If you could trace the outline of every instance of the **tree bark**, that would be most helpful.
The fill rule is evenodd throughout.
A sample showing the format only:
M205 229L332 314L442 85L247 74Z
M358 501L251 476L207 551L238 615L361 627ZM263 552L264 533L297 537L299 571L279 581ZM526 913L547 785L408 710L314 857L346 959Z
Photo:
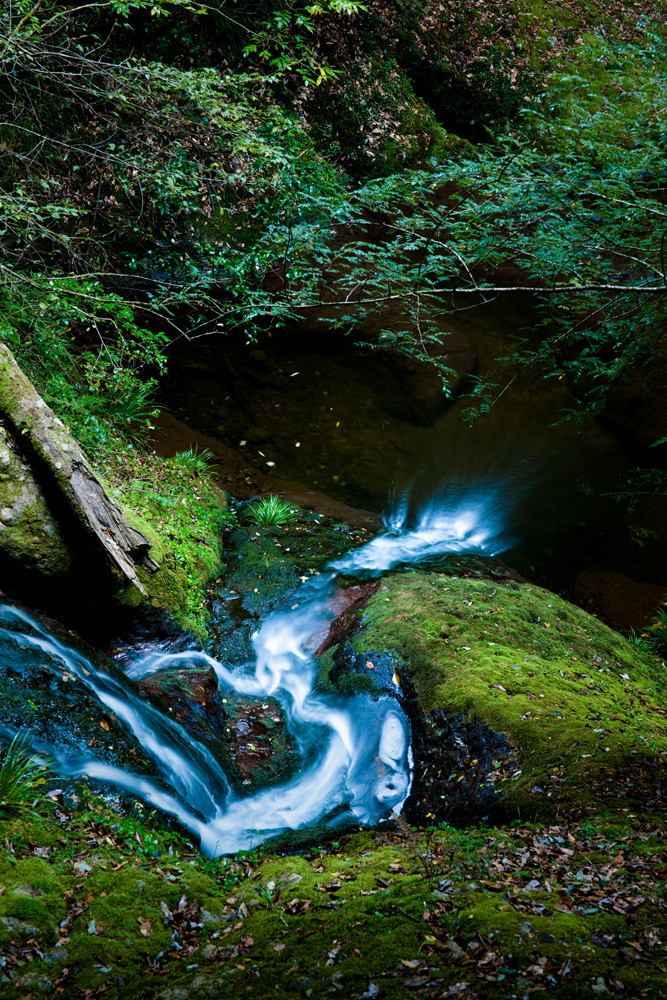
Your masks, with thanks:
M18 365L7 345L0 344L0 411L13 426L17 440L33 452L85 529L101 546L113 564L145 595L145 590L137 576L135 565L154 573L159 567L149 554L150 544L147 538L128 523L119 504L107 495L101 483L92 470L81 448L62 422L50 409Z

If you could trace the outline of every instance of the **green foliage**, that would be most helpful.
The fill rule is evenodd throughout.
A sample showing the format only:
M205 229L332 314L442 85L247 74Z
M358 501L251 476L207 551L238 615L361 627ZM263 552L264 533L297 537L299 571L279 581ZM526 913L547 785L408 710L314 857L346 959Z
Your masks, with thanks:
M630 641L635 647L647 653L656 655L667 659L667 608L661 607L657 611L651 623L646 630L638 634L634 629L631 630Z
M202 473L209 471L211 466L215 464L214 459L215 457L209 449L205 448L199 451L196 444L188 449L175 455L173 460L176 465L188 470L196 476Z
M288 524L298 519L300 515L300 510L276 496L272 495L253 502L248 505L244 514L244 519L255 525L266 527Z
M95 4L82 16L54 4L4 8L0 15L1 139L7 152L0 174L0 335L88 449L138 441L152 413L150 394L165 367L165 351L174 338L243 331L249 341L308 316L350 331L378 312L382 331L367 342L370 348L391 347L425 360L442 341L442 321L463 309L524 287L542 304L542 322L523 332L513 352L477 383L468 419L488 411L525 367L538 367L547 379L566 379L577 402L563 417L600 412L610 386L657 353L665 318L664 173L667 60L660 26L647 23L618 42L587 35L545 81L527 55L522 71L531 84L517 90L502 58L497 68L524 109L488 135L492 145L446 147L427 107L423 113L436 151L426 169L400 172L359 186L343 186L340 170L318 153L303 123L303 93L289 110L287 92L295 79L319 96L325 86L348 107L360 77L332 78L327 61L313 52L322 26L373 25L359 5L332 1L309 9L287 0L266 10L247 52L258 64L251 73L155 61L123 50L135 15L167 22L170 4ZM372 135L361 138L378 115L390 115L413 97L370 41L361 72L371 74L374 107L354 114L352 145L374 150ZM498 17L485 11L475 38L466 26L475 12L467 7L454 18L479 55ZM385 170L402 162L401 145L389 130L379 146ZM176 4L179 17L204 18L197 5ZM344 151L332 134L325 144L332 159ZM556 25L559 54L570 44ZM352 120L341 112L341 128Z
M142 580L156 606L166 607L184 627L193 631L201 638L205 637L209 614L206 602L206 586L220 574L222 545L221 528L231 520L223 495L215 484L206 459L193 480L193 469L177 459L162 459L155 455L111 453L101 464L101 470L114 495L141 519L140 527L155 539L161 570L154 576L145 575ZM195 459L200 462L204 457L201 452ZM128 588L134 600L133 588Z
M46 768L38 757L27 752L29 745L28 739L26 735L17 734L4 752L0 766L0 806L6 808L15 808L24 804L37 787L43 784L45 780L43 776Z

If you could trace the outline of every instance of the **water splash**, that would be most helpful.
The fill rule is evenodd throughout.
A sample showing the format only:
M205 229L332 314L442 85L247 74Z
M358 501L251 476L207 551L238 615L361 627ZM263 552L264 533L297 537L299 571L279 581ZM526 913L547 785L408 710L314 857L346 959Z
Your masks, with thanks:
M57 769L74 777L85 774L120 786L177 818L200 839L202 851L210 855L235 852L287 830L306 827L329 816L332 823L350 820L371 826L399 812L409 793L412 780L411 732L407 717L396 698L323 694L314 691L317 667L308 649L313 636L334 618L332 598L338 573L374 576L400 563L415 563L435 555L464 551L491 554L501 546L501 522L488 502L463 505L444 515L435 505L420 513L411 530L407 498L388 521L388 531L330 565L328 571L301 584L297 608L271 615L253 637L256 663L231 669L204 653L149 654L128 667L127 675L138 680L170 666L187 664L214 668L222 691L279 699L303 760L313 761L291 781L244 798L236 797L226 776L209 751L178 724L127 690L122 684L52 636L28 614L10 606L0 606L0 622L28 624L28 632L8 631L7 636L60 662L97 696L131 731L174 791L173 795L149 780L84 754L69 752L35 742L35 749L50 756Z
M433 557L459 552L476 553L492 556L510 547L514 540L508 533L506 526L506 500L499 495L490 491L472 501L464 495L458 496L454 484L450 484L446 503L441 496L435 497L412 518L409 505L409 493L405 493L395 507L384 519L387 532L374 538L361 548L332 563L331 567L341 573L353 573L375 576L403 563L419 563Z

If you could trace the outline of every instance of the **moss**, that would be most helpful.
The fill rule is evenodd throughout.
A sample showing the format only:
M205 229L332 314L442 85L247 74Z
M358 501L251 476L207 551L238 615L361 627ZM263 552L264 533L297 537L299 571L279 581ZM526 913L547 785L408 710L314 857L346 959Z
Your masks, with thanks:
M664 664L634 648L622 637L580 609L539 587L507 581L458 576L467 566L452 559L448 572L412 572L388 577L365 609L363 630L351 641L354 653L390 652L401 661L405 679L413 684L420 709L427 714L442 708L448 715L481 720L494 731L505 734L517 754L518 768L497 786L506 808L528 815L620 796L632 803L658 793L663 756L667 753L667 726L662 703Z
M387 998L405 998L427 983L437 997L455 983L468 982L476 997L495 999L547 986L564 998L594 995L592 985L621 983L629 997L641 990L658 997L664 989L660 941L667 932L667 922L661 905L664 816L649 814L644 822L620 812L601 814L581 825L418 832L405 827L350 834L324 848L313 845L288 858L262 851L218 860L205 859L177 834L115 811L106 800L82 790L78 807L67 798L68 820L57 824L51 803L43 798L35 811L1 820L0 880L7 888L0 900L1 991L8 999L45 994L56 979L65 999L104 988L110 999L156 997L173 1000L238 992L257 998L332 995L361 996L373 982ZM194 907L194 928L189 936L173 915L183 897ZM46 858L36 858L31 851L48 849ZM609 897L595 891L591 875Z
M4 428L0 426L0 549L8 559L19 565L49 576L63 574L71 565L71 556L61 535L60 528L50 511L39 486L28 463L16 453L14 444Z
M226 497L216 485L212 473L194 474L173 460L155 456L114 453L107 457L102 469L114 496L122 502L128 520L147 536L151 543L153 556L160 565L158 573L150 574L139 567L138 574L153 607L166 610L183 629L193 632L200 642L206 642L208 615L205 599L205 589L208 583L217 578L222 571L223 540L222 527L231 520ZM146 600L133 585L127 584L118 589L117 598L123 604L137 606Z

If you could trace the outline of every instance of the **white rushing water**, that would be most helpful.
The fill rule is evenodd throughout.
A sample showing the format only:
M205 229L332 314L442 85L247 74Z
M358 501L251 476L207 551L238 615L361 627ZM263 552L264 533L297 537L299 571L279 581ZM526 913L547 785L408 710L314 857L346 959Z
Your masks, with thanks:
M0 620L12 626L4 633L19 644L49 656L77 677L135 736L174 793L149 780L88 755L35 743L35 749L50 756L52 768L73 776L86 775L117 785L176 817L200 839L202 851L212 855L246 849L283 831L307 827L336 811L334 822L352 821L370 826L399 813L413 782L410 724L399 702L393 696L333 695L314 691L317 666L308 648L313 636L335 617L330 603L338 574L374 576L401 563L416 563L434 555L463 551L491 554L505 546L487 505L461 507L446 516L433 509L420 515L413 530L406 529L407 510L403 507L388 523L388 531L330 565L328 571L305 582L298 591L298 607L271 615L253 637L256 663L231 669L204 653L150 654L134 662L126 673L136 680L173 665L213 667L222 690L279 699L303 760L308 762L292 781L242 797L236 796L220 766L207 749L176 722L140 699L77 652L56 639L29 615L8 605L0 606ZM15 631L22 621L29 626L28 631ZM5 727L4 738L14 735Z

